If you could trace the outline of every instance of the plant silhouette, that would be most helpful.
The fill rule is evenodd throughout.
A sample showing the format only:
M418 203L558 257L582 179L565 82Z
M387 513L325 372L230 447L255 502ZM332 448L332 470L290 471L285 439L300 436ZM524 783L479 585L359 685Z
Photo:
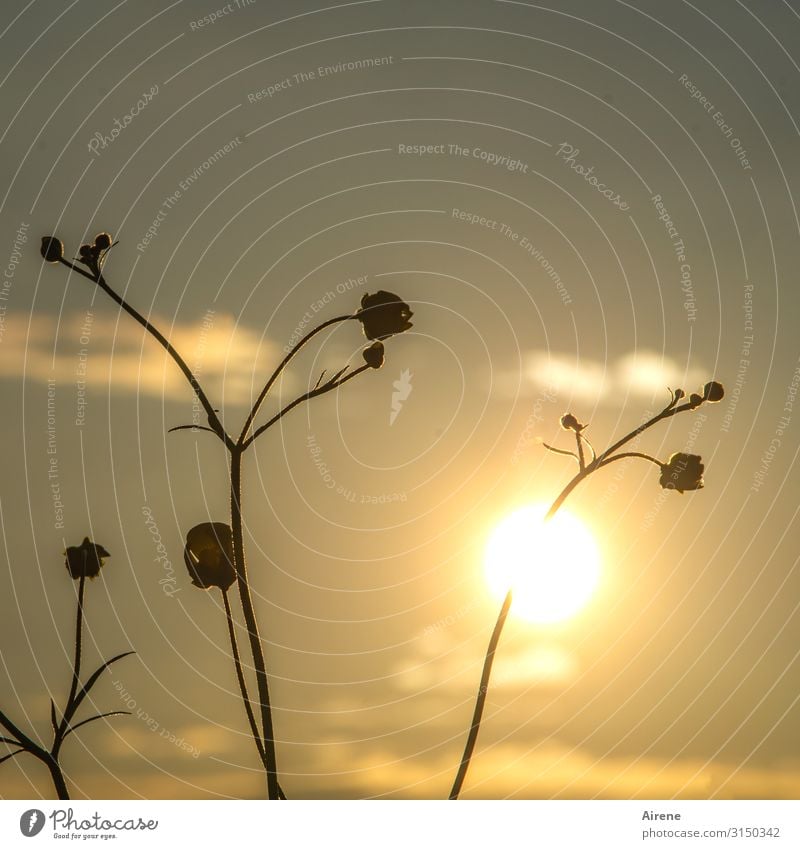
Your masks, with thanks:
M65 565L71 577L78 582L73 673L69 693L60 718L55 703L50 699L50 718L53 735L51 747L46 749L26 734L4 713L0 710L0 724L11 737L1 736L0 741L16 749L0 758L0 764L24 752L31 754L47 766L58 798L62 800L70 799L66 779L59 761L63 744L70 735L81 727L97 720L119 715L129 715L130 711L114 711L98 714L74 723L72 719L102 673L118 660L135 653L130 651L117 655L106 661L81 685L82 637L84 613L84 594L87 577L91 581L99 575L105 559L111 556L102 545L91 542L87 536L80 546L69 546L65 552Z
M166 350L183 374L206 413L208 426L182 425L170 430L202 430L211 432L224 443L229 455L230 525L212 523L196 526L187 535L186 564L194 584L203 589L218 587L223 595L236 675L255 745L265 770L268 799L286 798L279 782L269 685L265 659L250 589L244 545L242 493L243 456L256 440L293 409L303 403L337 389L366 371L381 368L385 357L384 342L392 336L410 330L412 313L408 305L394 293L382 291L364 295L358 310L323 321L294 344L266 381L236 438L229 434L196 377L178 352L161 332L112 288L105 279L103 269L110 251L116 243L107 232L95 237L93 244L81 246L77 260L85 269L64 258L64 244L55 236L42 237L40 252L45 261L63 265L92 282L135 320ZM255 428L255 422L263 402L288 364L307 343L325 329L346 321L357 321L370 344L363 352L364 364L351 370L347 364L326 379L324 370L314 386L283 407L264 424ZM234 630L227 590L233 583L234 575L246 628L256 683L259 726L247 690Z
M670 390L670 401L662 411L617 441L598 455L585 433L586 425L580 423L573 414L568 413L561 417L561 428L573 434L576 444L575 451L558 448L544 443L546 450L571 457L578 463L578 471L562 490L545 514L544 522L553 517L573 490L590 475L613 462L627 458L638 458L654 464L660 469L659 483L662 488L681 493L698 490L704 487L703 475L704 467L699 456L677 451L665 463L648 454L637 451L623 452L619 450L642 433L658 423L681 413L695 410L704 403L717 403L724 397L724 389L721 383L712 380L705 384L701 393L692 393L684 403L680 403L686 396L682 389ZM496 650L513 600L513 591L509 589L503 602L486 651L472 719L461 761L449 796L451 800L458 799L471 763L480 728ZM592 457L587 461L587 449Z

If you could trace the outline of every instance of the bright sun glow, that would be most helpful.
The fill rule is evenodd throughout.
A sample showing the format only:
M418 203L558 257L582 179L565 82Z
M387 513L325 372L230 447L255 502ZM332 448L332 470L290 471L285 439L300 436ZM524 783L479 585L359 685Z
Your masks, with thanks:
M492 592L499 598L504 598L510 587L514 593L512 611L522 618L539 623L555 623L574 615L589 601L599 580L600 558L594 538L585 524L568 512L560 511L548 522L542 522L548 507L541 505L530 505L517 510L500 523L493 531L486 547L485 560L486 579Z

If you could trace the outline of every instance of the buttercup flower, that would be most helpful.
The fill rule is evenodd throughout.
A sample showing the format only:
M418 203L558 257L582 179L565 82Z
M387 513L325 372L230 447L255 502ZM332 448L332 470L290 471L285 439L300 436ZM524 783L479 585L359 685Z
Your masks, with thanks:
M704 399L709 402L714 403L721 401L724 396L724 388L719 382L715 381L710 381L704 385L703 395Z
M666 489L674 489L681 493L687 491L698 490L704 487L703 476L704 466L699 455L688 454L679 452L672 455L667 463L661 465L660 485Z
M52 236L42 237L40 251L43 258L48 262L57 263L63 258L63 243L57 238Z
M232 539L231 529L227 524L206 522L193 527L187 534L187 540L184 552L184 560L193 585L205 589L216 587L226 591L236 579L236 573L233 564Z
M103 558L112 556L102 546L92 542L86 536L81 545L68 547L65 552L65 565L72 578L77 580L84 576L92 579L98 576L103 565Z
M381 340L410 329L413 325L409 320L413 315L408 305L395 294L381 290L373 294L365 294L361 301L361 310L355 315L361 323L366 338L373 340Z
M363 357L365 361L372 369L380 369L384 363L384 345L379 341L375 341L372 345L363 350Z

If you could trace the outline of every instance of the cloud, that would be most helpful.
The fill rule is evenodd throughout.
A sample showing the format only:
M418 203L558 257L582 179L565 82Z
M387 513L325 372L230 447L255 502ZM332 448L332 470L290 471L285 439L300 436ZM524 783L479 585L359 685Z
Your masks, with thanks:
M73 312L58 316L40 314L6 313L0 323L0 377L15 378L44 382L48 380L74 384L85 379L87 391L105 391L111 382L115 391L124 391L164 398L181 391L190 396L191 390L173 360L142 327L124 317L88 312ZM211 397L233 404L247 404L260 389L266 376L283 355L274 343L237 322L232 315L217 313L201 321L171 324L168 320L154 316L153 321L170 339ZM283 390L294 391L284 383Z
M682 366L675 360L650 349L640 349L607 361L568 355L546 350L535 350L528 353L524 360L522 376L516 372L503 373L493 378L500 391L506 394L516 394L521 376L523 388L527 383L537 391L550 393L561 398L569 398L591 405L619 406L631 397L647 401L666 396L666 387L683 388L688 392L694 391L707 381L710 375L702 365Z

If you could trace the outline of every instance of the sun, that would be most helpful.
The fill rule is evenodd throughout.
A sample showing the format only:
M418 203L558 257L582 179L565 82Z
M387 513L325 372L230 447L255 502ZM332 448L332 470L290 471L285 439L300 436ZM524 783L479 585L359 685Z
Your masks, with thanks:
M593 595L600 577L600 555L592 533L580 519L562 510L547 522L543 521L548 507L536 504L520 508L499 523L489 538L485 553L485 572L488 585L497 598L504 598L510 588L514 592L512 610L515 615L533 622L546 624L563 621L581 610Z

